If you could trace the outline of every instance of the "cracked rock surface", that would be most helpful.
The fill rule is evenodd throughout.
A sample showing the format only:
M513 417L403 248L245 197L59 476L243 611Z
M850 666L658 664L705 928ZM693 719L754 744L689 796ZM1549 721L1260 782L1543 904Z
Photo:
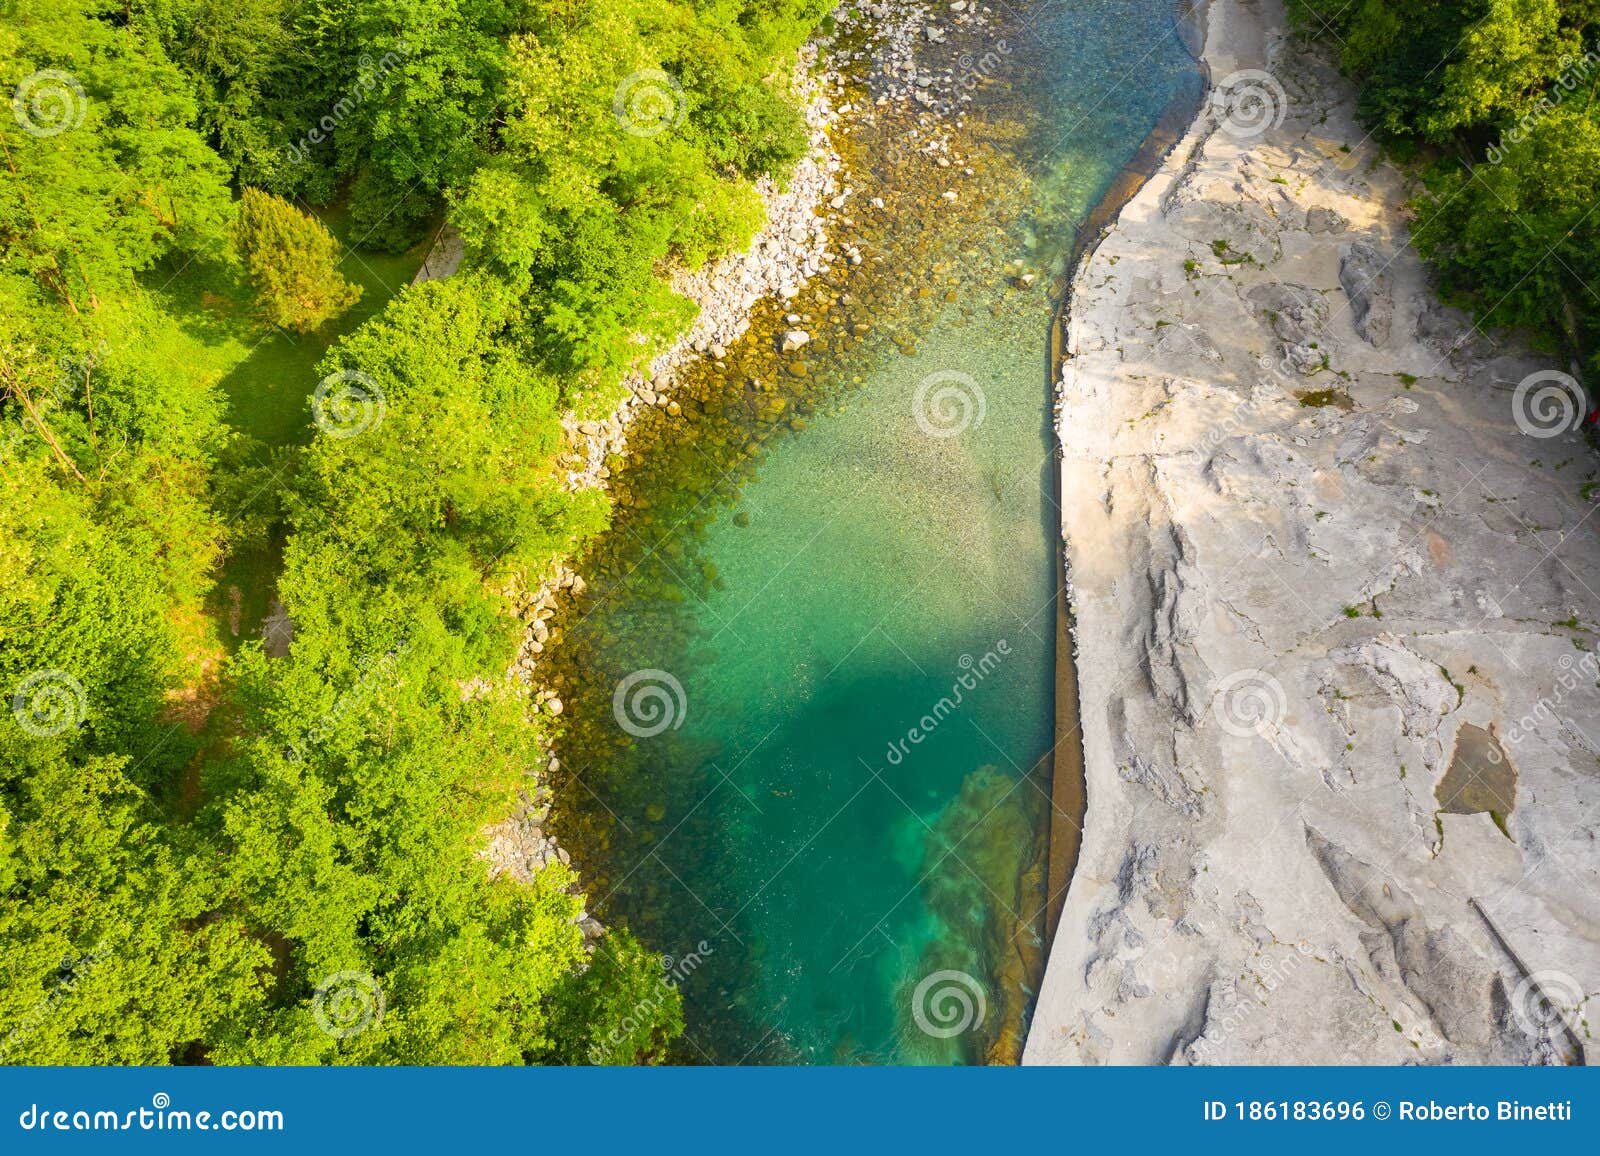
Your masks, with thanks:
M1529 374L1553 367L1436 303L1403 223L1404 184L1356 123L1352 92L1325 61L1289 40L1277 0L1215 0L1205 49L1214 80L1257 68L1282 86L1282 121L1250 134L1230 131L1226 102L1212 104L1077 271L1057 418L1088 785L1084 841L1027 1043L1028 1063L1557 1063L1600 1059L1590 1036L1600 1012L1600 567L1594 450L1574 431L1535 438L1514 421L1512 389ZM1440 797L1469 737L1478 762L1454 779L1482 781Z

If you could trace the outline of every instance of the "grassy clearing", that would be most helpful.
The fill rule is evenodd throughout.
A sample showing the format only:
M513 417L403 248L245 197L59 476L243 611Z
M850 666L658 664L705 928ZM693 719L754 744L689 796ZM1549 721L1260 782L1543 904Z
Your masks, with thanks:
M344 246L338 270L364 290L359 301L340 317L310 334L296 334L264 322L254 310L251 291L237 269L218 263L193 262L181 268L156 269L146 280L176 322L171 363L222 389L229 403L228 424L253 441L250 457L266 465L280 448L309 444L312 433L310 399L319 379L316 368L332 344L373 317L411 280L426 254L426 242L402 254L379 253L354 247L347 212L340 205L316 213ZM246 537L225 555L208 607L220 642L230 653L244 640L258 636L269 610L282 560L282 542L275 538L264 543ZM271 506L274 487L268 484L246 495L230 516L231 524Z

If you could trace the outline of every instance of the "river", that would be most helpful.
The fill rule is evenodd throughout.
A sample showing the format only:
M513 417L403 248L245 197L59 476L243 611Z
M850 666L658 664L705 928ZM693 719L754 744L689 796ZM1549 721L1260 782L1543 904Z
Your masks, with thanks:
M927 89L943 116L909 100L875 101L894 79L864 64L848 65L851 132L838 135L852 190L836 232L864 255L859 267L840 260L788 304L767 306L720 366L708 359L679 380L680 418L648 410L611 482L619 504L611 530L578 564L589 590L559 617L555 665L567 709L556 820L601 919L626 925L676 963L688 1021L678 1059L722 1063L1014 1063L1042 968L1054 694L1057 534L1047 333L1076 230L1173 101L1199 89L1198 70L1176 34L1171 0L1042 0L994 7L983 27L950 27L947 5L936 5L946 42L915 38L919 69L950 73ZM813 339L797 352L777 353L777 334L795 326ZM846 47L878 49L858 28L840 33Z

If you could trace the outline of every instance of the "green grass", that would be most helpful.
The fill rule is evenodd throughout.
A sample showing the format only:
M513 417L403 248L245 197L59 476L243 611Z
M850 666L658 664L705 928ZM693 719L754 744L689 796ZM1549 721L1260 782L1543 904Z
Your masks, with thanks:
M230 402L230 425L270 447L309 443L311 436L310 397L319 379L315 368L332 344L378 313L421 267L425 244L399 255L352 249L348 217L342 207L321 211L318 215L345 247L339 265L340 272L363 289L362 298L344 314L310 334L295 334L266 324L255 312L249 285L234 270L222 265L192 265L171 279L163 291L170 309L205 348L199 363L221 371L221 385Z
M255 311L250 287L237 270L219 262L153 270L145 283L176 321L168 363L221 387L229 402L228 424L261 445L256 460L266 462L276 448L309 444L312 434L310 398L319 380L316 367L333 344L377 314L419 269L427 249L426 242L400 255L353 248L348 215L340 205L317 213L344 247L338 269L363 289L361 299L344 314L310 334L294 334L266 323ZM236 545L224 558L210 606L222 640L229 649L258 634L271 602L282 560L282 541ZM262 492L255 500L268 503L272 496Z
M1211 247L1214 254L1224 266L1254 263L1254 259L1251 254L1233 252L1228 241L1224 239L1217 239L1212 242Z

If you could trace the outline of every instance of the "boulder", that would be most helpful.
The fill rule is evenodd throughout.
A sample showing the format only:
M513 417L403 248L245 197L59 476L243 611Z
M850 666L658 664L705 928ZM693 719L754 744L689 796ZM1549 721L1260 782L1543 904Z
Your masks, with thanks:
M1282 282L1257 286L1247 294L1249 301L1258 308L1282 344L1282 364L1302 374L1313 374L1323 368L1329 344L1323 330L1328 316L1328 307L1320 292L1299 284Z
M1322 207L1314 207L1306 211L1306 230L1313 234L1344 233L1348 227L1348 221L1334 209Z
M1388 263L1374 247L1364 242L1354 242L1341 249L1339 281L1349 299L1355 329L1361 337L1376 348L1383 348L1388 344L1391 334L1394 306L1386 269Z

